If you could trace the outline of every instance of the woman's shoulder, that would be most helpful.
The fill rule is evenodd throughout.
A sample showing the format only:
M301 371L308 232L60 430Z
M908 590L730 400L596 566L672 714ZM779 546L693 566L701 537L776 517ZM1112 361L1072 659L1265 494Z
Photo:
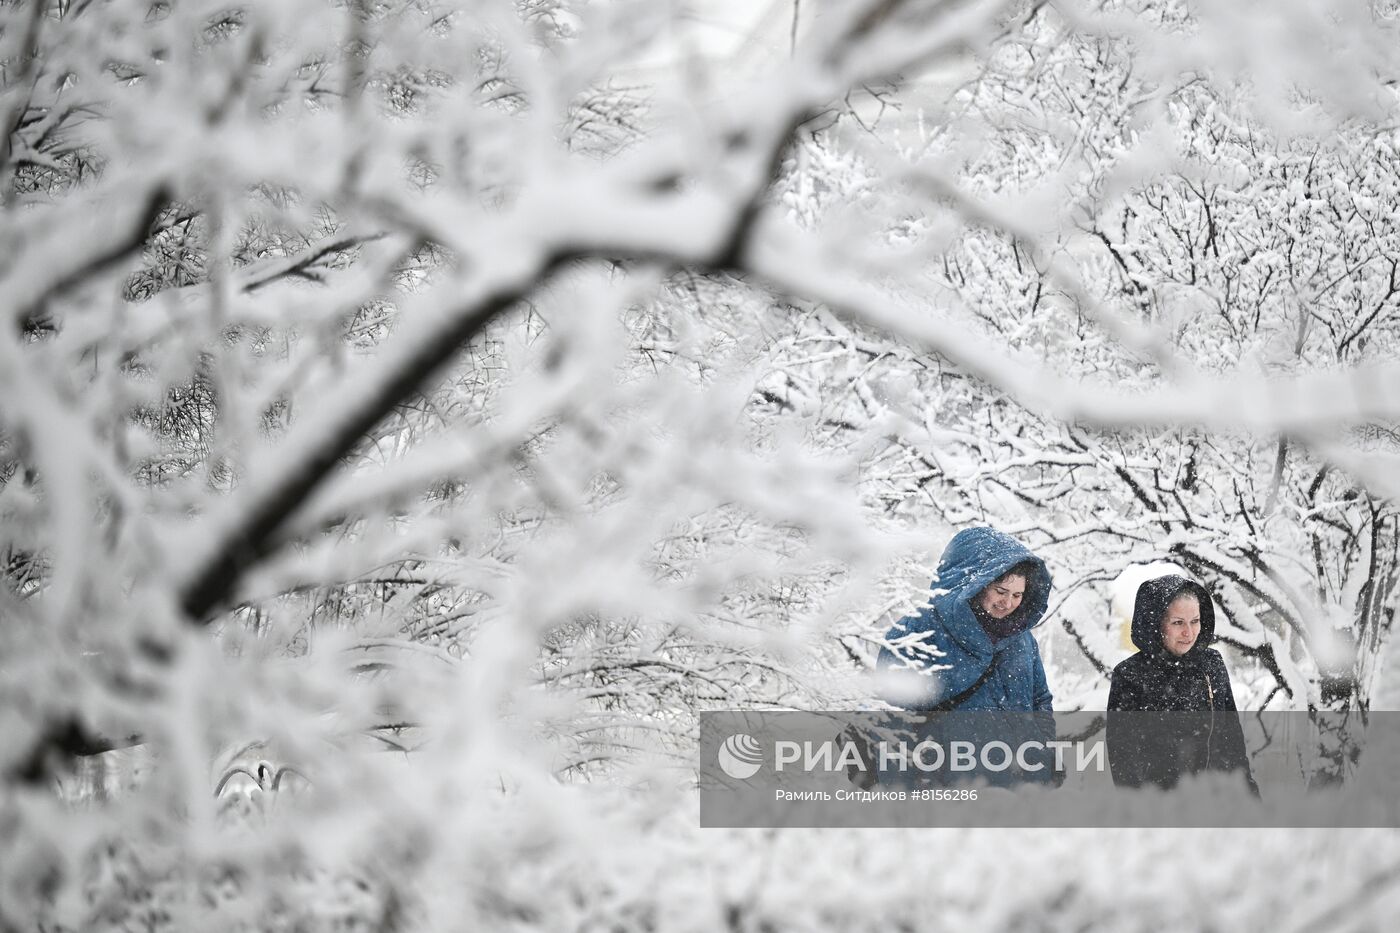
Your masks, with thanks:
M1116 701L1121 702L1140 693L1147 688L1154 678L1148 666L1149 658L1141 651L1116 664L1110 676L1111 695Z
M936 648L940 659L947 663L946 658L958 651L951 631L935 606L925 605L913 613L896 621L885 635L885 645L882 650L902 655L908 652L922 657L922 646ZM923 658L929 662L933 662L933 656Z
M1209 675L1216 677L1227 683L1231 680L1227 664L1219 651L1213 648L1206 648L1201 652L1202 656L1200 662Z
M942 619L936 608L930 604L925 604L917 609L912 613L897 620L892 626L890 631L892 636L899 633L920 633L943 627Z
M1216 670L1223 671L1227 671L1226 665L1223 657L1219 651L1212 647L1203 647L1198 651L1197 662L1201 665Z

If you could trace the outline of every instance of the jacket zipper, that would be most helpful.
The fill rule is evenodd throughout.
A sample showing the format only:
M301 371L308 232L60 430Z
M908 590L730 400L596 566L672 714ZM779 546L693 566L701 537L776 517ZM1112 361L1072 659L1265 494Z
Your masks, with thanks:
M1215 716L1213 688L1210 681L1208 671L1203 672L1207 689L1210 711L1210 716L1207 740L1205 768L1210 770L1211 750Z

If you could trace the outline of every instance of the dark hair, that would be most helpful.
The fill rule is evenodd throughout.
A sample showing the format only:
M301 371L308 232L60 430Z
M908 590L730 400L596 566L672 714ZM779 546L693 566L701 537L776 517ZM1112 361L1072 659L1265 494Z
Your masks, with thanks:
M1199 605L1203 602L1201 594L1196 587L1189 581L1183 581L1181 585L1167 594L1165 601L1162 605L1162 621L1164 621L1170 609L1170 605L1178 599L1187 598L1196 601Z
M994 638L1002 637L1020 630L1007 627L1018 625L1031 609L1032 600L1024 600L1005 619L998 621L990 619L979 605L980 597L992 587L1012 576L1021 576L1026 582L1027 592L1040 581L1040 569L1038 563L1032 560L1024 560L1009 568L981 589L968 603L984 627L990 626L1000 631Z
M995 579L992 583L998 583L1010 576L1022 576L1029 585L1039 578L1037 563L1031 560L1023 560L1010 568Z
M1012 576L1021 576L1025 581L1027 590L1033 588L1039 580L1039 568L1036 562L1029 560L1024 560L1012 566L980 590L978 596L984 593L992 586L1002 582ZM1023 601L1016 609L1009 618L1018 618L1030 609L1029 601Z

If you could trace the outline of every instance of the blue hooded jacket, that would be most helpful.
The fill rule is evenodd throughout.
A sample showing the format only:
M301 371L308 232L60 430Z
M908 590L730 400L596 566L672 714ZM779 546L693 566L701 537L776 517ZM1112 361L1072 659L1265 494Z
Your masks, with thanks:
M932 711L972 687L990 667L993 671L983 684L956 706L960 710L1052 711L1053 701L1038 648L1030 630L1044 619L1052 580L1044 562L1012 537L991 528L979 527L958 531L944 551L932 589L931 605L893 625L876 662L882 672L904 670L923 675L924 692L911 700L906 694L896 699L895 704L914 711ZM994 642L979 621L970 603L982 590L1023 561L1033 567L1021 604L1014 615L1013 633Z

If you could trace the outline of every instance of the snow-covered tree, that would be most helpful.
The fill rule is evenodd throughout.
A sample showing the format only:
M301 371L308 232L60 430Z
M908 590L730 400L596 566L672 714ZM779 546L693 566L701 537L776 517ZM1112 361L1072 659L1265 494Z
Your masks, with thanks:
M1251 11L1280 47L1329 49L1280 75L1230 12L1184 3L872 0L793 6L783 54L751 70L690 53L669 3L7 0L0 12L0 727L0 928L352 928L771 927L782 910L799 926L906 925L927 906L914 886L881 905L849 895L920 850L911 836L866 858L844 841L853 881L834 885L814 858L786 885L762 886L794 842L697 834L690 816L695 712L710 707L857 705L876 620L911 603L906 576L955 526L991 520L1047 549L1065 586L1060 615L1097 658L1089 605L1074 603L1128 562L1172 554L1220 586L1233 641L1261 658L1292 705L1368 702L1372 665L1390 630L1395 540L1389 427L1396 415L1390 224L1389 150L1395 42L1386 9L1287 1ZM1017 896L1098 923L1122 917L1101 891L1045 885Z
M823 444L878 446L865 471L869 499L892 517L956 526L990 519L1037 542L1060 568L1061 621L1096 668L1105 674L1118 644L1106 640L1105 585L1131 563L1172 559L1213 585L1230 621L1223 638L1262 665L1252 702L1305 708L1370 704L1377 647L1390 635L1396 580L1396 515L1391 488L1366 458L1394 456L1389 397L1358 382L1355 398L1319 398L1340 368L1364 380L1387 364L1394 339L1393 217L1381 208L1396 192L1392 127L1341 105L1311 123L1321 103L1294 87L1295 121L1281 128L1235 75L1160 55L1163 38L1134 29L1082 30L1062 10L1042 7L970 79L912 95L920 118L831 139L807 164L828 194L799 198L809 226L856 221L922 271L900 278L911 318L964 324L963 345L909 340L909 326L892 338L826 314L800 318L776 356L769 401L779 409L821 411ZM1148 23L1206 31L1213 23L1182 5L1137 5ZM1015 353L1041 370L1039 385L1000 365Z

